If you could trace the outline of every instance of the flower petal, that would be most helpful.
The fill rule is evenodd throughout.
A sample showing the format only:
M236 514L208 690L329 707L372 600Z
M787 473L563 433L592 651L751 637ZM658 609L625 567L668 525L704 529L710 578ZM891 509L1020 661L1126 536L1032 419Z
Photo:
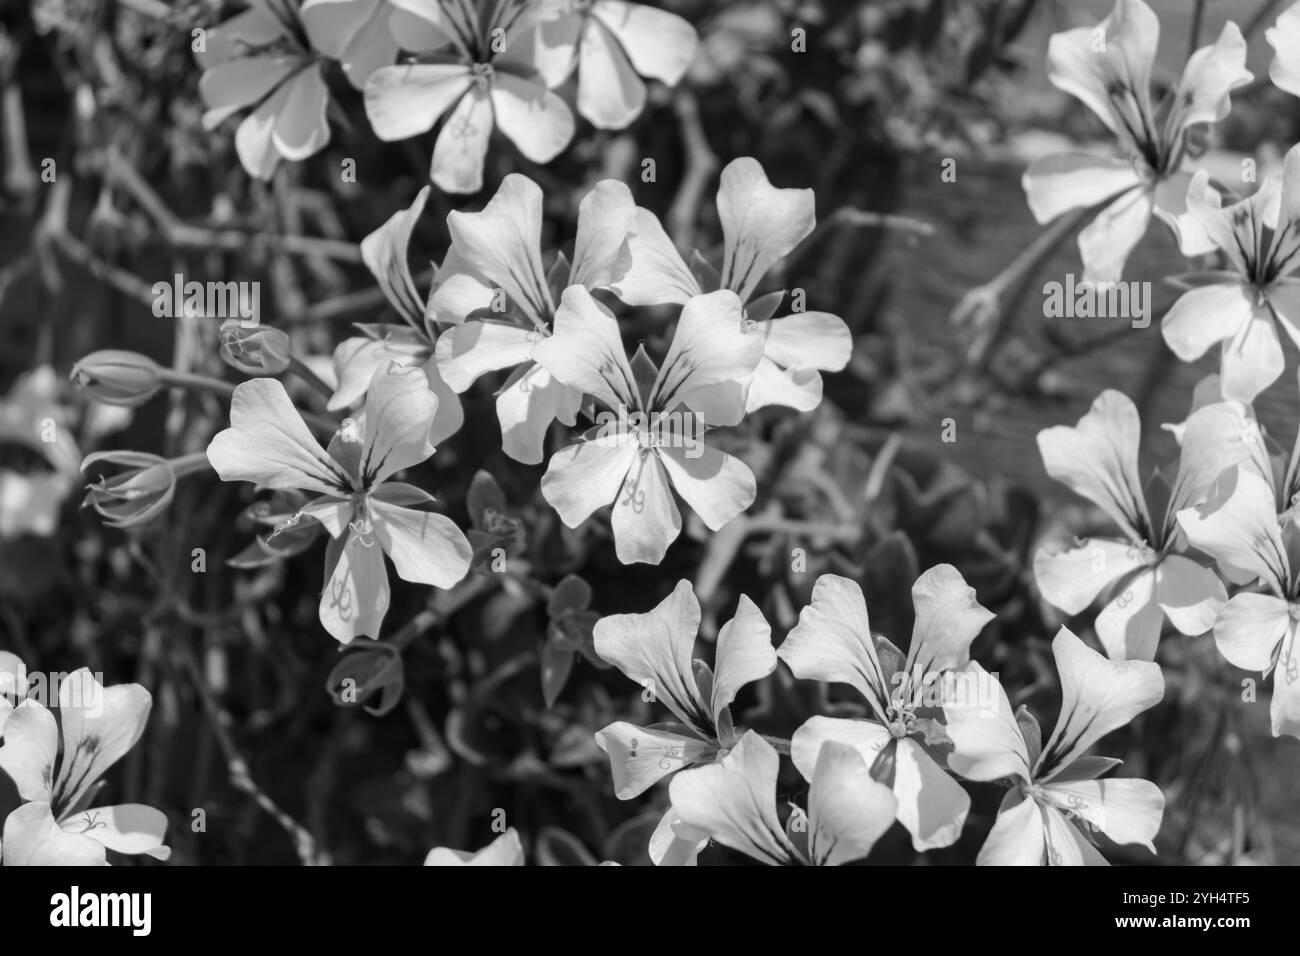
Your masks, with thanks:
M736 695L743 686L766 677L775 671L778 659L771 641L771 627L758 607L748 597L741 595L735 616L720 628L717 640L710 710L716 725L722 711L734 701Z
M1262 579L1279 596L1286 593L1286 584L1290 579L1290 568L1274 509L1274 497L1270 485L1252 469L1240 466L1223 476L1213 500L1198 508L1189 508L1178 512L1177 519L1190 544L1214 558Z
M1085 269L1083 282L1119 282L1128 256L1147 232L1154 206L1154 195L1149 189L1136 188L1122 195L1104 209L1079 233L1078 244Z
M653 213L638 207L634 219L633 230L628 237L631 264L627 272L611 286L618 298L628 305L635 306L682 304L704 291L664 230L659 220Z
M959 837L970 807L970 799L966 792L914 739L904 738L897 741L893 790L898 802L897 808L898 820L912 835L913 848L919 852L949 846Z
M1270 78L1278 88L1295 96L1300 96L1300 10L1293 4L1280 14L1274 25L1265 31L1265 38L1276 53L1268 71Z
M1251 82L1253 75L1246 67L1247 45L1238 26L1233 21L1227 21L1215 43L1196 50L1189 58L1179 82L1175 96L1178 132L1197 124L1214 123L1224 119L1231 112L1230 92Z
M1149 553L1131 542L1100 538L1088 538L1075 547L1052 555L1041 549L1035 554L1033 568L1036 582L1043 599L1053 606L1071 615L1083 613L1106 587L1143 566L1147 561Z
M762 357L763 343L762 338L747 333L743 328L741 300L728 289L693 297L683 306L672 341L650 396L650 409L665 411L673 409L682 396L706 386L743 378L754 371Z
M1091 207L1133 189L1141 183L1141 177L1132 163L1125 159L1096 157L1085 154L1068 153L1049 156L1033 161L1022 176L1022 184L1029 207L1037 222L1044 224L1069 211Z
M540 164L550 163L572 140L575 127L573 116L564 100L541 83L500 71L494 76L491 86L491 98L497 125L527 159Z
M632 410L640 407L637 387L615 317L582 286L571 286L563 291L561 304L555 313L554 333L534 347L532 358L548 369L555 378L567 385L591 395L612 410L625 409Z
M11 812L4 822L3 835L4 866L107 866L105 850L102 845L84 837L64 832L55 821L49 804L45 802L34 802L24 804Z
M494 125L494 113L491 99L487 93L476 88L471 88L459 101L439 133L431 160L430 173L432 182L445 192L466 194L479 192L482 188L483 167Z
M1163 613L1155 595L1156 574L1153 569L1145 569L1127 579L1124 587L1116 593L1096 617L1095 626L1097 635L1108 656L1114 660L1153 660L1163 625Z
M659 80L669 86L675 86L685 74L695 56L699 41L694 26L678 15L643 4L624 2L620 0L599 0L592 8L592 16L614 35L638 72L643 76Z
M430 187L424 186L410 206L393 214L383 225L362 240L360 249L363 261L379 284L389 302L400 315L415 328L421 329L425 305L414 285L408 262L408 252L412 232L426 206Z
M1214 571L1180 555L1167 555L1157 568L1157 578L1155 595L1161 609L1178 631L1187 636L1197 636L1211 630L1227 598L1227 594L1223 584Z
M537 465L543 461L545 438L552 423L557 420L569 426L574 425L583 399L582 392L559 383L544 366L533 363L497 395L496 406L502 433L502 450L510 457L524 464Z
M1154 839L1159 830L1165 805L1165 798L1159 787L1149 781L1138 779L1108 779L1050 783L1042 788L1045 801L1105 835L1119 845L1138 844L1155 853Z
M954 695L944 703L945 730L954 747L947 759L950 770L969 780L984 782L1011 777L1029 781L1031 773L1028 751L1018 723L1005 692L995 677L987 673L977 662L971 661L962 670L962 675L973 675L978 687L993 689L991 706L967 696Z
M318 612L321 624L338 642L346 644L359 635L378 639L389 604L390 592L381 546L372 536L349 532L342 541L331 541L327 546L327 569L330 565L328 558L337 555L321 595Z
M541 481L542 494L568 527L577 528L598 509L615 501L631 468L637 459L637 442L622 434L616 434L571 445L555 453Z
M841 865L867 856L877 841L893 824L898 808L898 802L890 788L872 779L868 767L856 749L844 744L831 741L824 744L819 752L808 795L809 854L812 864L828 866Z
M449 328L440 335L435 346L435 353L439 371L445 381L457 392L466 391L478 377L491 371L510 369L529 360L535 346L546 338L539 331L501 322L471 320Z
M623 485L612 507L611 522L618 559L625 564L637 563L660 564L672 542L679 536L681 526L680 513L673 499L668 478L659 455L644 451L635 457L626 474Z
M694 449L662 446L658 450L658 458L674 488L711 530L717 531L750 506L756 497L756 479L747 465L737 458L701 443Z
M595 733L596 744L608 755L616 796L620 801L635 798L665 777L696 764L709 762L717 751L716 745L697 738L641 727L625 722L615 722Z
M1026 797L1018 788L1008 792L1001 805L997 819L977 857L977 866L1042 866L1045 861L1046 836L1042 812L1035 801Z
M367 78L364 87L365 110L374 132L381 140L390 141L408 138L430 130L444 114L460 101L472 83L467 68L460 64L404 64L378 69ZM461 112L458 108L452 120Z
M274 123L272 135L272 143L281 156L290 161L300 161L313 155L327 145L330 139L330 132L326 117L329 95L320 65L313 65L301 70L287 85L287 95Z
M380 545L392 561L399 577L407 581L448 589L463 579L468 572L473 552L464 534L451 519L443 515L394 505L372 497L368 504L374 532Z
M612 130L623 129L639 116L646 102L646 88L617 41L595 18L590 18L583 30L579 54L579 78L577 103L579 112L597 128Z
M770 269L813 231L815 224L815 203L812 189L778 189L770 183L761 165L752 157L741 157L728 164L722 172L717 202L725 243L725 256L721 275L723 287L734 291L747 303L758 284Z
M429 440L430 428L436 414L438 400L422 367L391 364L387 368L377 369L367 390L361 468L364 487L371 488L397 472L425 461L433 454L434 448Z
M13 782L22 800L50 802L53 798L52 794L59 738L57 724L51 711L36 700L26 699L10 711L5 727L4 745L0 747L0 767Z
M1284 600L1267 594L1239 593L1227 601L1214 624L1215 643L1220 653L1230 663L1245 670L1264 673L1272 666L1275 654L1291 628L1290 608Z
M580 202L569 284L585 285L588 289L605 288L617 281L631 264L628 238L636 223L637 211L630 189L619 180L606 179L598 182Z
M63 821L60 826L67 833L86 837L113 851L130 855L144 854L156 859L167 860L172 852L163 842L168 822L166 815L154 808L140 804L124 804L89 809Z
M968 662L970 645L985 626L996 616L978 603L974 588L970 587L957 569L950 564L940 564L925 571L916 581L911 590L915 613L915 621L908 653L907 666L915 688L932 675L951 669L961 668Z

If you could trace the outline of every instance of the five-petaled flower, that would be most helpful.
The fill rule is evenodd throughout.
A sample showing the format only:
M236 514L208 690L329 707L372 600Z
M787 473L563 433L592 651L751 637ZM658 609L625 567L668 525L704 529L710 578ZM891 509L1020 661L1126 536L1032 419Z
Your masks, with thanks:
M1123 157L1104 158L1078 153L1055 155L1034 162L1024 174L1023 185L1032 214L1044 224L1069 211L1101 207L1097 216L1078 236L1086 282L1117 282L1129 255L1146 231L1153 213L1174 229L1184 255L1204 255L1214 248L1197 222L1186 215L1186 194L1191 175L1182 168L1190 149L1189 134L1198 127L1220 121L1230 112L1230 92L1253 79L1245 68L1246 44L1238 27L1229 20L1215 43L1193 52L1176 87L1171 87L1159 109L1152 104L1150 83L1159 37L1157 17L1142 0L1117 0L1113 10L1097 27L1080 27L1051 36L1048 55L1048 77L1054 85L1086 104L1117 138Z
M1255 194L1224 209L1204 170L1197 173L1188 189L1187 204L1190 215L1196 219L1228 261L1230 270L1191 272L1169 280L1186 289L1162 320L1162 333L1171 350L1183 361L1195 361L1216 343L1221 343L1221 385L1224 397L1249 403L1283 373L1285 361L1277 330L1279 323L1294 343L1300 344L1300 279L1291 275L1300 264L1300 145L1287 152L1281 177L1269 175Z
M1044 600L1071 615L1082 612L1106 589L1113 595L1095 620L1096 633L1110 658L1153 660L1165 618L1183 635L1194 636L1208 632L1227 595L1215 572L1182 553L1186 548L1175 517L1180 510L1204 501L1222 472L1250 454L1239 419L1220 403L1196 409L1178 431L1181 448L1179 467L1160 524L1153 522L1137 471L1141 425L1136 407L1125 394L1109 389L1100 395L1076 426L1055 426L1039 432L1038 443L1047 474L1097 505L1122 530L1123 538L1091 536L1054 555L1040 549L1034 557L1034 576Z
M872 714L869 720L814 716L798 729L791 741L791 755L798 770L811 780L824 743L835 740L857 748L874 778L891 787L897 799L897 818L912 835L913 846L919 851L948 846L958 838L969 809L969 796L947 773L939 760L945 739L939 716L944 673L964 667L969 660L969 645L994 615L979 604L972 589L952 565L937 565L920 576L911 589L916 618L907 658L886 638L872 635L863 591L852 579L824 573L815 583L810 604L801 611L798 623L777 651L797 678L849 684L864 696Z
M143 854L166 861L171 850L162 843L168 820L161 811L138 803L92 808L103 774L132 748L144 731L152 703L151 693L137 683L104 687L85 667L63 677L58 684L58 721L47 705L32 697L20 700L1 727L4 742L0 749L0 767L13 781L23 803L5 819L1 847L4 865L106 865L106 849L125 854ZM27 673L11 659L3 671L25 686Z
M1038 723L1023 707L1015 713L999 683L996 689L996 709L962 703L944 706L948 735L953 745L948 767L969 781L1010 781L995 823L976 861L980 865L1108 865L1092 841L1098 832L1117 844L1139 844L1151 850L1163 816L1164 797L1157 785L1142 779L1096 779L1122 761L1083 755L1094 743L1162 700L1165 684L1158 664L1146 661L1112 661L1092 650L1063 626L1051 646L1062 686L1062 703L1055 729L1044 748ZM965 668L985 682L993 679L972 661Z
M618 418L617 425L600 425L592 436L555 453L540 484L544 496L568 527L577 528L601 506L613 504L611 524L620 562L658 564L681 530L681 517L670 490L675 488L710 529L717 530L751 505L757 493L754 475L743 461L703 443L697 433L703 425L736 423L745 413L740 391L700 402L701 392L747 377L761 360L762 340L742 331L740 299L727 289L691 298L683 307L669 351L658 369L641 347L629 364L615 317L582 286L570 286L563 294L552 336L535 344L532 358L564 384L588 394Z
M472 554L468 540L450 518L422 510L436 499L412 485L389 480L394 474L429 459L435 449L429 438L438 403L422 368L393 365L376 371L367 392L360 436L341 428L325 451L312 436L278 380L257 378L237 386L231 401L231 427L216 435L208 448L208 459L222 480L252 482L268 489L295 489L317 494L289 521L292 525L305 516L322 524L331 536L326 553L326 580L319 606L320 623L343 644L358 636L378 637L389 602L389 586L382 555L387 553L401 579L448 589L467 575Z
M721 627L717 640L714 668L692 655L702 615L691 583L682 580L670 595L648 613L609 615L597 622L594 629L595 652L644 688L644 695L665 705L679 721L644 728L622 720L608 725L596 734L596 743L608 754L617 798L632 799L668 775L691 766L712 762L724 756L741 737L729 709L740 689L771 674L778 664L767 621L754 603L742 595L734 618ZM689 832L670 806L651 839L650 854L655 864L691 864L708 835Z

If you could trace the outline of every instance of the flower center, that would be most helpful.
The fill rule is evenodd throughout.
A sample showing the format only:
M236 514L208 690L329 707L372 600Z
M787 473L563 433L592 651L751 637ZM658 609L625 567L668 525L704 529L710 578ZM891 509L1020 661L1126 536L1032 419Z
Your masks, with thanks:
M483 91L487 91L494 75L494 69L490 64L484 63L476 63L471 67L470 72L473 83L478 90Z

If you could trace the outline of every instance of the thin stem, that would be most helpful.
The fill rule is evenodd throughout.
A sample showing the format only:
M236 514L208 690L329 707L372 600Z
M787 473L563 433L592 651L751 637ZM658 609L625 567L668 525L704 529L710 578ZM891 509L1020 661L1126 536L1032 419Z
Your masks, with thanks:
M296 376L328 401L333 395L333 390L297 356L290 355L287 371Z

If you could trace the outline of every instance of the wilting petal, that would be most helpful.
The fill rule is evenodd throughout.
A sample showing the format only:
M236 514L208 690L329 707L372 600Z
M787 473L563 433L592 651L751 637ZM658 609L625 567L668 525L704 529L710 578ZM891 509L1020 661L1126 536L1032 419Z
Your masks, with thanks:
M640 408L640 403L633 373L627 359L617 320L581 286L571 286L563 292L561 304L556 312L553 334L534 348L532 357L560 381L593 396L613 410Z
M313 438L279 380L259 377L236 386L231 400L230 427L217 434L208 446L207 455L214 470L224 481L248 481L273 489L296 489L331 495L349 486L348 478Z
M428 379L421 367L391 365L377 370L367 391L361 469L364 486L370 488L397 472L425 461L433 454L434 449L428 437L436 413L438 400L430 388Z
M678 15L643 4L624 2L620 0L600 0L592 7L592 15L616 37L639 74L658 80L669 86L675 86L685 74L694 58L698 44L698 36L690 23Z
M172 852L163 842L168 821L166 815L154 808L140 804L125 804L88 809L62 821L60 825L66 833L87 837L111 850L128 855L147 855L156 859L167 860Z
M1020 789L1012 789L1004 798L995 823L977 857L977 866L1042 866L1045 860L1046 837L1042 812L1035 801L1028 798Z
M722 711L731 704L740 688L771 674L777 667L777 654L771 642L771 627L757 606L748 597L741 595L735 616L722 627L717 638L713 686L710 704L710 710L716 723Z
M64 832L55 821L49 804L45 802L25 803L10 813L4 823L3 836L4 866L107 866L104 846L85 837Z
M687 825L704 831L715 841L770 865L783 865L797 861L796 852L781 827L776 814L775 795L779 765L779 754L764 740L752 731L745 734L738 745L719 762L676 774L670 785L670 797L674 810Z
M578 220L569 283L583 285L589 289L604 288L617 281L630 266L631 254L628 245L628 237L636 221L637 210L630 189L619 180L606 179L598 182L582 199L579 206Z
M1033 565L1035 580L1043 599L1053 606L1071 615L1079 614L1090 606L1104 588L1148 563L1153 553L1130 542L1099 538L1088 538L1077 546L1056 554L1049 554L1041 548L1035 555Z
M1227 601L1214 625L1215 642L1221 655L1232 664L1245 670L1265 673L1272 665L1275 653L1291 628L1290 608L1286 601L1268 594L1239 593Z
M801 610L798 621L777 651L797 678L852 685L863 695L881 720L885 720L884 703L889 697L889 676L883 673L870 628L865 600L860 587L850 579L831 574L823 574L816 580L809 605Z
M53 799L54 773L59 741L57 724L51 711L39 702L29 699L23 701L10 712L5 727L4 745L0 747L0 767L13 782L20 797L26 801L49 801Z
M543 213L543 197L540 188L525 176L513 173L507 175L488 204L478 213L452 212L448 214L448 228L457 251L475 272L501 288L512 302L518 303L533 322L547 321L554 309L541 260L541 236Z
M1091 207L1133 189L1141 184L1141 177L1132 163L1125 159L1097 157L1074 153L1049 156L1032 162L1021 178L1029 207L1037 222L1044 224L1069 211Z
M1239 466L1224 476L1214 500L1198 508L1191 508L1178 512L1177 519L1190 544L1214 558L1262 579L1278 596L1285 593L1286 582L1290 581L1290 568L1276 518L1273 492L1268 483L1253 470Z
M910 591L916 614L909 651L907 667L915 686L938 672L962 667L969 661L969 647L978 633L996 616L978 603L974 588L970 587L957 569L951 565L941 564L926 570L916 581Z
M466 67L459 64L405 64L381 68L370 75L365 83L365 110L375 133L381 140L390 141L412 137L431 129L443 115L457 103L470 87L471 79Z
M598 620L593 631L596 653L604 660L612 664L670 709L681 721L705 737L712 737L713 726L709 708L702 699L693 674L693 651L701 617L700 606L689 581L679 581L672 593L647 613L609 615Z
M760 164L751 157L741 157L728 164L722 172L717 202L725 243L725 256L722 271L722 286L736 292L743 301L748 301L759 282L773 266L813 231L815 224L815 204L812 189L779 189L772 186Z
M442 515L389 504L373 496L369 503L369 511L376 539L392 561L399 577L407 581L447 589L462 580L468 572L473 551L463 533L450 518Z
M542 365L532 364L517 379L498 394L496 402L497 412L502 431L502 449L510 457L524 464L537 465L543 461L545 437L552 423L557 420L569 426L574 425L583 397L582 392L560 383Z
M646 99L646 88L616 40L596 19L591 18L583 31L579 55L578 111L597 128L613 130L626 128L642 112Z
M1134 541L1142 541L1151 525L1137 467L1141 425L1137 410L1130 399L1120 391L1108 390L1101 393L1075 427L1055 426L1038 432L1037 442L1047 474L1103 509Z
M1157 568L1156 597L1161 609L1178 631L1186 636L1197 636L1211 630L1227 597L1223 584L1213 570L1180 555L1168 555Z
M706 386L742 378L753 372L762 357L763 339L746 333L742 326L740 299L730 291L720 290L691 298L682 309L673 338L650 397L650 409L665 411L673 409L680 397Z
M1155 594L1156 572L1152 569L1145 569L1128 578L1123 588L1115 594L1097 616L1095 624L1097 635L1108 656L1115 660L1153 660L1163 625L1163 614Z
M571 445L555 453L541 481L542 494L569 528L576 528L598 509L614 502L630 469L636 461L638 445L635 439L623 434L615 434Z
M475 193L482 189L483 166L494 124L492 100L485 91L472 87L461 99L439 133L431 160L430 175L434 184L448 193Z
M701 739L657 730L642 728L627 722L615 722L595 733L596 744L608 755L616 795L619 800L633 799L669 775L693 765L710 761L717 752L717 746Z
M643 451L634 458L612 508L611 521L618 559L625 564L637 563L660 564L670 545L681 532L680 513L672 497L670 482L659 455Z
M711 530L718 530L750 506L756 497L756 481L750 468L739 459L704 444L698 438L695 449L661 446L658 450L658 457L674 488Z
M441 847L432 849L424 861L424 866L524 866L524 851L517 832L513 828L509 828L486 847L475 853L453 850Z
M1101 211L1094 220L1079 233L1078 244L1085 269L1083 278L1085 282L1119 282L1129 254L1145 234L1148 228L1154 205L1153 193L1147 188L1135 188L1117 199Z
M868 855L876 842L893 824L899 804L890 788L872 779L867 765L855 748L832 741L823 745L818 756L808 795L808 854L813 865L838 865L860 859Z
M1062 705L1056 725L1035 766L1035 779L1046 781L1070 764L1103 736L1131 721L1134 717L1158 703L1164 695L1164 681L1159 665L1149 661L1111 661L1088 647L1066 628L1062 627L1053 641L1053 652L1062 686Z
M540 164L549 163L567 146L573 136L575 126L572 114L563 99L540 83L499 71L492 80L491 94L497 125L527 159Z
M990 701L955 699L944 703L945 731L954 746L947 759L949 768L966 779L984 782L1010 777L1030 780L1029 756L1025 741L1006 694L999 682L976 662L972 661L961 672L962 676L973 675L978 687L994 689Z
M1144 779L1116 779L1054 782L1043 787L1043 798L1062 812L1080 819L1089 827L1104 834L1118 845L1138 844L1155 853L1153 842L1159 830L1166 800L1158 786Z
M674 246L657 217L645 209L637 208L632 232L628 237L631 264L627 272L610 287L624 303L634 306L670 304L683 304L703 291L695 277Z
M359 635L377 639L389 605L390 591L381 547L372 534L364 534L352 531L341 541L331 541L327 547L327 569L331 557L337 555L321 595L318 612L322 627L341 643L348 643Z

